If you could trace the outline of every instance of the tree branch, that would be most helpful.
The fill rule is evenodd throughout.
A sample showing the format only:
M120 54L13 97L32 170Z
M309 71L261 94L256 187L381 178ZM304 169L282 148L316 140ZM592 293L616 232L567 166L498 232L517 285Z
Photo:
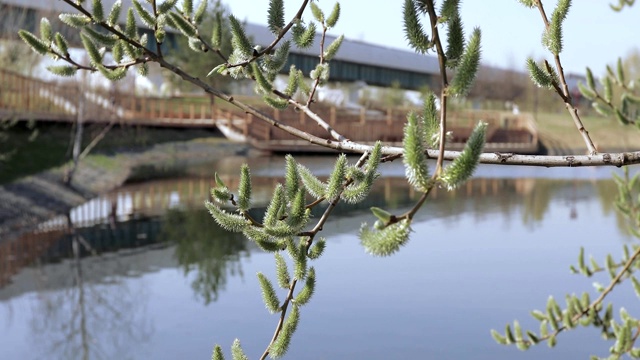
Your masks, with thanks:
M228 102L247 113L310 143L343 152L364 153L372 150L373 145L354 142L347 139L336 141L315 136L276 120L253 107L237 100L232 96L228 95L206 83L200 79L192 76L184 71L135 41L127 38L124 34L105 23L100 23L103 27L134 46L144 49L149 61L153 61L210 94ZM520 165L550 167L612 166L618 167L635 164L640 164L640 151L613 153L604 153L592 155L551 156L535 155L523 155L511 153L483 153L480 157L480 163L506 165ZM403 152L402 147L386 146L382 149L382 155L393 156L401 156ZM459 156L461 152L444 150L442 160L453 160ZM68 0L63 0L87 16L88 12L80 6ZM437 159L441 150L427 150L427 155L431 158Z
M270 53L284 37L289 30L295 23L297 21L301 20L302 16L307 5L310 0L304 0L298 11L291 21L280 31L278 35L273 41L270 45L260 51L249 59L235 64L228 64L228 68L231 68L241 66L245 66L256 60L266 54Z
M293 293L297 284L298 279L293 279L290 287L282 306L280 317L273 336L269 344L260 358L262 360L266 359L270 352L270 348L277 339L282 329L286 312L290 303L293 298ZM330 202L327 208L312 230L304 234L307 239L304 249L300 250L307 252L313 243L313 241L318 232L322 231L324 225L329 218L330 215L340 201L340 194L334 200ZM356 165L356 167L362 167L369 154L368 152L362 155ZM341 194L351 181L347 181L342 187Z
M449 84L446 69L446 56L439 35L437 26L438 24L438 17L435 11L435 6L433 0L428 0L426 5L430 20L433 41L435 44L437 52L441 78L441 86L442 86L440 98L441 105L440 108L440 132L439 153L437 159L436 169L433 176L434 179L441 174L444 157L446 141L447 100L448 98L447 92Z
M554 54L554 58L558 75L561 83L561 89L556 86L555 89L558 94L562 99L567 109L573 120L575 125L583 139L587 147L589 154L594 155L598 153L587 131L578 114L578 110L574 107L571 95L568 89L568 86L565 77L559 54ZM541 0L537 0L536 4L539 10L545 26L547 30L550 28L550 24ZM546 66L550 65L545 61Z
M640 257L640 246L628 259L624 266L610 282L606 289L603 290L598 298L591 303L587 308L573 316L571 319L574 324L578 322L583 317L588 315L590 311L595 311L599 308L606 297L612 292L616 285L620 283L624 275L628 272L631 267ZM538 338L540 340L548 340L556 336L560 333L568 329L566 325L558 326L558 329L546 336ZM522 339L521 342L526 344L531 345L531 341ZM637 338L638 334L636 334L634 338ZM551 314L551 316L555 316L555 314ZM561 318L558 322L562 321Z

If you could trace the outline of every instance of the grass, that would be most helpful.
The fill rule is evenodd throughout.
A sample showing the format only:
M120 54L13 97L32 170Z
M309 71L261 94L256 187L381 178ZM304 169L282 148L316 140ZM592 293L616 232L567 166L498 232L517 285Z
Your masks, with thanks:
M48 169L64 165L70 160L70 150L69 145L71 133L71 125L67 124L47 123L37 123L38 136L32 141L28 141L32 133L22 122L7 131L4 139L0 141L0 154L11 154L6 160L0 162L0 184L4 184L25 176L31 175ZM216 131L201 129L145 128L139 127L133 128L129 127L125 128L114 127L94 149L85 160L96 164L108 169L118 166L118 160L107 156L124 152L141 151L155 144L170 142L184 141L215 136L219 136ZM104 125L88 126L85 133L85 145L101 130Z
M622 125L612 118L606 118L594 115L581 116L583 123L596 147L600 151L623 151L636 150L640 148L640 130L632 126L626 126ZM562 113L539 113L536 118L538 128L540 129L543 140L546 136L550 136L560 140L565 147L572 149L586 149L586 146L571 117L567 112Z
M44 131L40 130L38 136L32 141L28 141L32 133L22 122L11 129L6 133L7 137L0 143L0 153L5 154L10 154L7 160L0 162L0 184L9 182L22 176L36 173L44 169L59 166L65 163L68 158L67 154L69 133L57 128L51 128Z
M119 167L120 162L117 156L115 157L108 156L101 154L89 154L83 161L87 164L102 168L106 170L115 170Z
M0 140L0 154L12 154L8 159L0 162L0 185L16 179L67 163L70 158L69 143L71 131L71 124L38 123L36 127L39 134L33 141L28 141L33 132L22 122L5 132L6 137ZM201 138L219 137L218 133L208 129L173 129L169 128L117 127L110 131L92 152L87 160L101 163L106 168L117 166L112 159L105 156L126 152L143 150L155 144L168 142L185 141ZM613 119L608 119L597 116L583 116L582 120L592 139L600 151L626 151L640 149L640 131L632 126L623 126ZM586 149L581 137L568 113L539 113L536 119L542 138L553 138L556 144L561 143L563 147L571 149L576 153ZM85 139L91 139L101 130L103 125L87 126ZM190 101L209 101L208 98L194 97ZM222 106L223 102L219 100L216 104ZM144 177L143 170L139 176Z

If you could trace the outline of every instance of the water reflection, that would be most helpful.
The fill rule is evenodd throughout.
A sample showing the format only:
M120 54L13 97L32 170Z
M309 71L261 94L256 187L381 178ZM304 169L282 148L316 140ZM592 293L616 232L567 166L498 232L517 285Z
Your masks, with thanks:
M38 349L34 358L52 357L69 359L116 358L148 343L149 347L163 349L168 346L158 339L170 330L162 322L176 313L199 311L197 318L217 319L225 317L219 313L200 315L223 303L227 312L231 303L249 301L232 296L239 282L248 282L254 295L257 288L252 285L255 264L261 261L260 251L240 236L222 231L204 210L202 204L215 180L209 177L191 177L128 185L76 208L70 214L45 223L36 232L0 242L0 305L0 309L13 309L13 304L28 303L28 309L12 310L6 330L0 329L0 337L11 338L21 324L27 324L26 336L29 340L23 351L16 347L12 357L25 358L34 342ZM454 192L435 189L419 220L444 222L446 229L456 228L468 235L484 223L513 225L519 236L549 224L549 219L584 224L588 203L600 204L599 216L612 214L616 188L611 180L507 178L476 178ZM383 177L377 183L370 198L356 207L343 204L337 208L335 220L327 225L325 233L330 238L345 238L344 232L354 232L360 220L372 220L367 208L382 203L388 208L404 207L416 200L417 196L401 177ZM178 292L176 283L185 284L191 300L172 305L170 314L148 305L170 292ZM283 179L266 176L254 176L255 205L266 206L274 185ZM468 245L457 239L460 249L438 249L441 243L429 243L429 250L435 254L445 251L464 252ZM222 175L232 189L238 184L234 175ZM213 340L208 338L203 341L209 353ZM333 264L323 267L323 274L331 274ZM616 221L620 229L625 229L625 223L619 216ZM174 275L179 279L172 282L165 280ZM190 329L195 323L179 323ZM495 325L483 323L483 331ZM261 219L259 207L253 216ZM240 322L236 318L222 326ZM359 282L363 292L371 291ZM262 310L258 294L255 303ZM336 277L342 276L347 270L340 270ZM202 330L201 336L210 334L209 330ZM423 224L423 231L434 230ZM357 240L346 245L357 247ZM443 233L442 237L450 240L450 235ZM420 259L419 264L430 263ZM165 281L174 287L165 287ZM380 261L367 258L363 261ZM415 309L429 308L421 305Z
M110 263L97 258L83 257L83 254L97 255L97 251L83 233L77 230L69 220L69 230L59 242L70 245L70 258L54 266L36 268L36 279L37 296L32 303L30 324L32 341L40 349L41 357L67 359L103 359L110 358L128 348L133 343L145 343L153 333L153 327L148 317L146 306L148 299L144 286L131 287L115 270ZM105 291L104 283L109 283L109 291Z
M196 274L191 284L191 286L195 294L203 299L206 304L217 300L219 292L225 288L228 275L243 277L243 273L240 261L241 257L249 257L249 252L247 248L247 241L241 234L227 233L213 222L209 214L202 210L169 210L166 214L159 240L175 244L174 256L186 276L192 273Z
M242 275L242 269L238 267L240 256L249 256L248 245L241 236L223 233L203 209L203 200L209 198L209 190L215 181L209 177L170 179L128 185L73 209L70 214L71 221L79 226L77 230L97 254L141 247L160 242L176 245L175 259L180 263L185 275L194 273L196 277L193 283L194 291L207 303L216 300L220 286L224 287L226 273ZM465 214L471 213L476 221L481 221L491 213L498 213L510 221L521 221L528 229L533 229L543 221L553 204L567 208L567 220L573 220L580 216L575 207L576 202L596 196L605 215L615 213L619 230L627 234L626 221L614 211L613 202L617 193L616 185L610 180L587 181L581 180L490 178L480 178L470 181L456 191L450 192L443 189L434 189L424 211L429 213L429 217L446 218L453 223ZM72 258L72 237L68 235L67 216L62 216L41 225L35 232L21 235L9 241L0 242L0 289L8 284L21 269L34 263L44 264ZM376 183L369 198L357 205L341 204L334 212L337 217L382 204L390 209L406 206L417 199L417 194L408 187L404 178L384 177ZM253 177L255 216L261 218L261 207L266 207L274 186L283 179L271 177ZM232 189L237 186L238 178L231 175L223 175L224 180ZM90 255L85 247L80 247L80 256ZM316 207L313 214L318 216L323 210ZM518 212L522 219L511 219ZM226 241L213 241L222 237Z

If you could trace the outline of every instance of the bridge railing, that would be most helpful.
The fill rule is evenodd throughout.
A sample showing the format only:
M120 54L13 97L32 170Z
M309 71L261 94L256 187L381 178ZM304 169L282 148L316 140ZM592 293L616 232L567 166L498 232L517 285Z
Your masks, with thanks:
M77 118L78 99L85 98L85 122L117 122L127 125L173 126L188 127L208 127L223 123L236 133L255 141L298 141L301 140L229 105L215 102L210 95L169 97L137 96L119 91L115 88L108 90L92 89L81 93L77 84L62 84L43 81L0 70L0 117L12 116L25 119L64 121L73 121ZM311 110L326 121L337 131L355 141L370 142L378 139L387 142L400 142L408 111L421 113L421 109L400 108L385 109L343 108L314 102ZM453 131L453 143L464 144L478 120L482 120L488 123L487 141L514 143L538 143L537 132L532 116L524 114L515 115L506 111L449 111L448 129ZM256 104L258 109L285 124L294 126L315 136L326 137L327 133L303 112L291 108L279 110Z
M40 115L55 118L66 118L75 113L75 104L72 103L72 99L77 99L78 95L78 89L72 86L63 85L51 82L42 81L7 71L0 71L0 114L5 116L10 115L15 115L19 117L22 114L29 114L28 118L36 118Z
M369 111L362 109L341 109L313 104L313 111L328 122L335 130L355 141L371 142L376 139L391 143L402 141L403 128L405 123L408 110L390 109L386 111ZM465 144L474 126L481 120L488 124L487 137L488 141L512 143L526 143L537 144L537 130L532 117L526 114L520 114L516 115L508 112L488 111L461 111L449 113L448 128L453 134L452 143L458 143ZM263 109L277 120L285 124L293 126L313 135L325 138L328 134L303 112L292 109L281 110ZM255 141L294 141L299 139L272 126L248 116L246 121L247 125L241 132Z

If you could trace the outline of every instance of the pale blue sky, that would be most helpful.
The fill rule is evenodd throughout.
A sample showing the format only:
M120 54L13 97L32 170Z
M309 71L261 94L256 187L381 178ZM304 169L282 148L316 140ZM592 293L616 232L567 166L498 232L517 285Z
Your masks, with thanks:
M586 66L590 66L596 74L603 74L606 64L613 64L620 55L625 56L630 50L640 47L640 4L617 14L609 8L609 2L614 0L575 0L565 23L565 46L561 58L566 72L583 73ZM551 60L551 56L541 46L542 21L538 9L527 9L516 0L462 0L461 15L468 34L475 25L483 30L483 63L496 66L523 69L526 58L532 56L537 59L543 56ZM402 29L402 1L369 1L341 0L342 14L339 23L331 33L336 35L343 34L349 38L408 50ZM266 24L266 16L269 0L229 0L229 4L233 13L239 18L250 22ZM293 16L299 5L300 0L285 0L287 21ZM317 3L328 13L335 2L331 0L321 0ZM549 17L557 1L542 1ZM312 18L309 11L307 17Z

